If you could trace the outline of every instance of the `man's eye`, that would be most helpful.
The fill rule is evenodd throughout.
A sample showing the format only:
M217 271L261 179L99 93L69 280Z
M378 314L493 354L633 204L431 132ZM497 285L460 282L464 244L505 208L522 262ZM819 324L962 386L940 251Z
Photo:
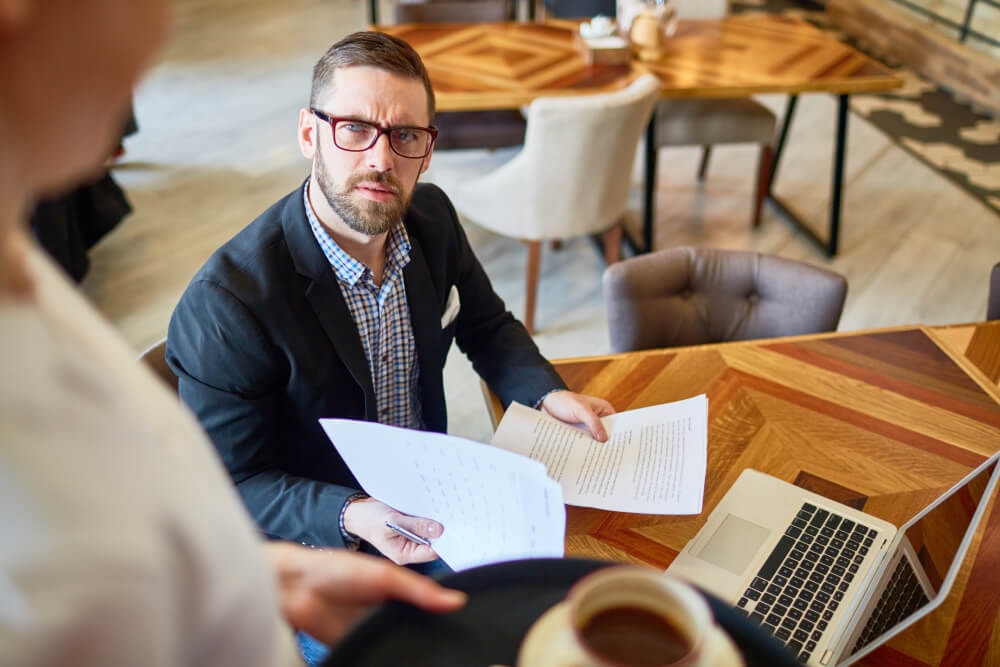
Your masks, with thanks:
M394 131L396 136L397 140L404 142L412 142L416 141L419 133L414 130L403 128Z

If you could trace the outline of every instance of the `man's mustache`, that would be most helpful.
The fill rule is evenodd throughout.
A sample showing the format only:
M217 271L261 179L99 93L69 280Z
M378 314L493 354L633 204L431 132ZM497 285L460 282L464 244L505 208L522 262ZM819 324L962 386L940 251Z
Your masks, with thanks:
M385 186L392 190L393 193L398 195L402 189L401 183L392 175L386 172L370 171L365 173L352 175L345 184L348 190L353 189L361 183L367 182Z

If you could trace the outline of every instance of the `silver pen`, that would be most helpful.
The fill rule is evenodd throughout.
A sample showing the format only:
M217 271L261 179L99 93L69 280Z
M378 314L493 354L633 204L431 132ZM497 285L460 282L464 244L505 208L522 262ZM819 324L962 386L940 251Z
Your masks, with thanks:
M431 541L424 537L418 535L409 530L389 521L385 521L385 526L387 527L396 533L416 543L426 546L431 546Z

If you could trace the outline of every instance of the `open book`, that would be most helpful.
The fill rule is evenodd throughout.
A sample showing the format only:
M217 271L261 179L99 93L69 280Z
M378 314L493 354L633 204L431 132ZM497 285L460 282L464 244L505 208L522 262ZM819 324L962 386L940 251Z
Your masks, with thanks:
M562 556L565 531L565 502L622 511L669 514L698 513L701 508L706 466L707 399L704 395L682 401L620 413L603 419L610 436L608 443L597 443L580 430L527 407L513 403L502 420L491 446L452 436L404 429L363 421L324 419L320 423L366 493L403 513L435 519L445 525L445 533L433 543L435 551L455 570L520 558Z

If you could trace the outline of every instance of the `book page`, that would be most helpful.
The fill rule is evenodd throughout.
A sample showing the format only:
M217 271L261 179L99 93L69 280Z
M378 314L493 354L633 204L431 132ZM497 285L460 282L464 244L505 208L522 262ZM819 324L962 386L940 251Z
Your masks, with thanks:
M367 494L405 514L435 519L444 526L444 534L433 542L433 547L440 557L456 571L490 563L527 558L564 556L565 509L560 485L547 476L543 465L522 456L458 437L393 427L371 422L336 419L323 419L319 422Z
M566 503L617 511L658 514L698 514L702 508L707 461L707 396L701 395L689 399L615 414L601 420L609 433L609 442L600 443L580 429L561 422L539 411L514 403L508 408L492 440L494 446L529 457L544 464L550 477L561 484Z

